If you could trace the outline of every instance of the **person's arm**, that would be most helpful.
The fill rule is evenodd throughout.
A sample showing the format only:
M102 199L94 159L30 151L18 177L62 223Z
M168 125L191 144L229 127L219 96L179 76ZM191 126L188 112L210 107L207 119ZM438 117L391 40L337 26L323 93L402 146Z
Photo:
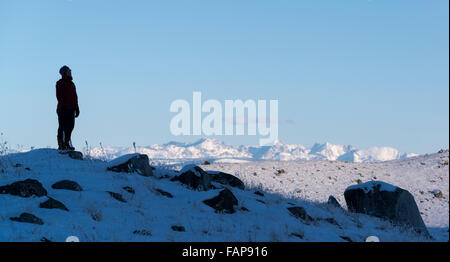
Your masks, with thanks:
M76 119L79 115L80 113L78 102L78 98L76 90L76 87L74 83L73 88L74 86L74 97L76 106L75 113L75 117Z
M58 103L61 103L62 99L62 94L60 88L58 84L58 81L56 84L56 96Z

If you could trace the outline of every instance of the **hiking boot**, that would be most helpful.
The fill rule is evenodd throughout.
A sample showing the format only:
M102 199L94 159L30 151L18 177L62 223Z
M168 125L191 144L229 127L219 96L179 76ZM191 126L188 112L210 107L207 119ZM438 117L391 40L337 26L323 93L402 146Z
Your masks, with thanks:
M66 149L65 145L61 139L58 139L58 150L66 150Z
M74 147L69 144L71 143L65 143L63 147L64 149L62 150L66 150L73 151L76 149Z

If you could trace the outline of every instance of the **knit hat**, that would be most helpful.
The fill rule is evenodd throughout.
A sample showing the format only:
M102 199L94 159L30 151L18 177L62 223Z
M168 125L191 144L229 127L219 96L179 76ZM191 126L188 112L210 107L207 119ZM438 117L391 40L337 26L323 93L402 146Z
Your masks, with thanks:
M59 73L63 76L69 75L67 74L71 71L69 67L65 65L64 66L60 68Z

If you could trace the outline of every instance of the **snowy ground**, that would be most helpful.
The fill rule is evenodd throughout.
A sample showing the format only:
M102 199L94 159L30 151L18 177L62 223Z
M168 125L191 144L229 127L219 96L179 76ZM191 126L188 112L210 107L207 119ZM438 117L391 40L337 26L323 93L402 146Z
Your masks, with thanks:
M371 163L353 163L334 161L301 161L291 162L287 161L247 163L241 164L213 164L200 167L206 170L217 170L232 174L238 177L251 187L259 188L289 197L298 198L318 202L326 202L329 195L333 195L345 207L344 191L349 185L356 184L358 180L365 182L379 180L395 185L407 190L413 194L427 226L432 227L449 227L449 171L448 167L449 153L445 153L420 156L399 160ZM433 193L438 190L443 193L443 198L436 198Z
M353 163L322 161L241 163L233 164L216 164L201 166L206 170L224 171L235 175L244 181L248 189L229 188L239 201L239 208L235 214L217 213L201 201L215 197L221 189L206 191L194 191L160 176L166 175L170 177L177 174L174 170L157 169L154 177L144 177L136 174L114 173L105 170L108 163L97 160L74 160L51 149L41 149L23 153L0 156L0 187L28 177L40 181L48 192L49 196L64 203L70 211L39 208L39 203L45 201L47 197L24 198L0 193L0 241L39 241L44 237L52 241L64 241L69 235L77 236L82 241L347 241L364 241L368 236L375 235L382 241L424 241L427 240L410 232L394 227L388 222L364 215L349 213L325 204L329 195L334 195L344 206L343 192L346 187L355 184L358 178L364 182L374 179L394 184L410 191L414 196L430 232L437 241L449 241L448 188L449 184L448 153L438 154L388 162L374 163ZM81 192L53 189L52 184L64 178L78 182L83 188ZM286 209L295 205L304 207L309 215L316 219L311 223L306 223L292 216ZM44 221L42 226L11 221L9 217L16 217L24 212L32 213ZM106 191L120 193L127 202L123 203L111 197ZM172 193L173 198L168 198L158 193L157 188ZM429 191L441 190L443 198L436 198ZM171 226L184 226L185 232L173 231ZM135 195L123 190L126 185L135 189ZM258 188L265 196L253 194ZM337 224L326 222L332 217Z

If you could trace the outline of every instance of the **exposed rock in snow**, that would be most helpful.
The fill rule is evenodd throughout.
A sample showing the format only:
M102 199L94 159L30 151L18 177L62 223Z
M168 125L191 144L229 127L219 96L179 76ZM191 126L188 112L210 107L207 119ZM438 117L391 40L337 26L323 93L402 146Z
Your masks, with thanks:
M293 207L289 207L288 209L291 214L297 218L299 218L304 221L304 222L309 223L315 220L309 215L308 214L304 208L299 206L295 206Z
M52 209L60 209L65 211L69 211L67 207L61 202L52 198L49 197L46 201L41 203L39 207L41 208Z
M106 192L113 198L121 202L125 203L127 202L120 193L113 192L109 191Z
M9 194L22 197L28 197L35 196L39 197L47 195L47 191L46 190L39 181L32 179L27 179L23 181L18 181L13 183L10 185L8 185L0 187L0 194Z
M70 158L78 160L83 160L83 154L81 152L75 151L61 151L60 154L64 155L68 155Z
M141 154L129 154L117 158L109 162L107 166L107 170L115 172L135 173L135 172L143 176L152 176L154 168L149 165L149 159L147 155Z
M170 180L173 181L179 181L182 183L195 190L204 190L204 191L214 188L211 184L211 178L209 174L204 171L200 167L193 165L188 165L183 168L183 169L179 171L180 175L175 177Z
M430 236L423 221L416 203L413 196L407 191L401 188L379 181L372 181L359 185L351 186L346 189L344 193L345 198L349 211L366 214L390 220L397 225L413 227L417 232Z
M202 201L207 205L213 208L217 211L219 212L223 212L231 214L235 212L234 206L238 206L238 201L237 199L229 189L223 189L219 194L219 195L211 199L206 200Z
M228 185L234 187L244 190L245 186L243 182L241 180L234 176L223 172L216 172L210 171L206 173L208 173L212 180L213 181L224 185Z
M54 189L62 189L74 191L80 191L84 190L82 188L77 182L69 180L62 180L53 184L52 187Z
M342 208L341 206L334 196L330 195L327 202L328 205L338 208Z
M13 221L25 223L29 223L33 224L42 225L44 224L42 220L34 215L29 213L23 213L18 217L11 217L10 220Z

